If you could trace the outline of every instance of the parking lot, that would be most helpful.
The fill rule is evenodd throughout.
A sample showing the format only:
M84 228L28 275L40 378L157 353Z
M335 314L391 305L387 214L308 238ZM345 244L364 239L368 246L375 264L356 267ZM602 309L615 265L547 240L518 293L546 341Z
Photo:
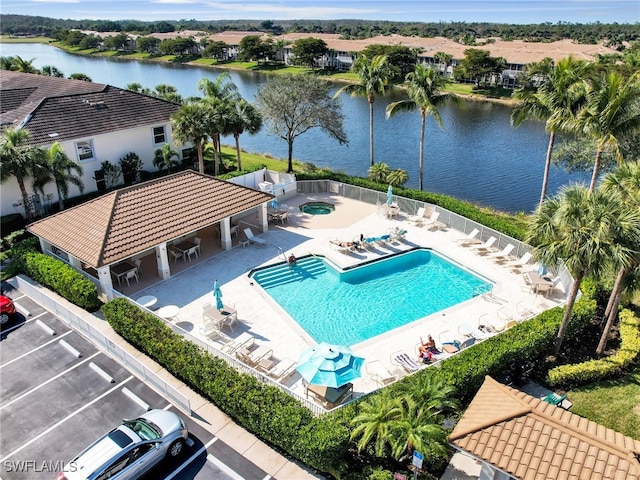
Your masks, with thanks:
M3 283L3 292L15 300L19 314L2 327L0 343L0 424L2 428L0 440L0 462L2 466L2 479L51 479L77 454L96 439L116 426L125 418L135 418L150 408L169 409L179 414L188 426L189 436L186 448L177 460L166 460L144 477L148 479L268 479L269 475L209 432L193 419L178 409L86 339L31 299Z

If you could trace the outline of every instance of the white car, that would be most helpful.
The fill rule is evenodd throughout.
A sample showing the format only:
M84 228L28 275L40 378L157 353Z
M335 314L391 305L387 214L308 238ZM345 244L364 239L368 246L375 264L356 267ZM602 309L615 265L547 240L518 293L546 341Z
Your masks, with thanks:
M138 478L146 473L166 456L177 457L182 453L188 434L187 429L182 419L173 412L156 409L147 412L134 420L124 420L122 424L99 439L83 451L64 467L63 471L56 476L56 480L129 480Z

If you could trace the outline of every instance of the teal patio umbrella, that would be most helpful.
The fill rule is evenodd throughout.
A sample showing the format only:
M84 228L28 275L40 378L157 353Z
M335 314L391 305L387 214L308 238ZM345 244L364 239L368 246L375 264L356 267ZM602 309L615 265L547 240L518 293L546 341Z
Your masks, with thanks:
M222 293L217 280L215 280L213 294L216 300L216 308L221 311L224 307L222 299Z
M393 189L391 185L388 186L387 195L387 202L386 200L387 205L391 205L393 201Z
M277 210L278 206L278 201L276 197L275 196L271 203L271 207L273 210Z
M324 342L305 350L300 355L296 369L309 384L312 384L338 388L356 379L361 377L361 368L364 362L364 358L356 356L348 346L333 345Z

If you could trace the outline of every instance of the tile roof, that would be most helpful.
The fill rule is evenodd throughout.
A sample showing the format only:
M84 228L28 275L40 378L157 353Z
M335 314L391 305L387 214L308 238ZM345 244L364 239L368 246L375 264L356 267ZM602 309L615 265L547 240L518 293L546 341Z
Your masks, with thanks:
M640 442L603 426L502 384L487 376L479 391L449 437L452 445L488 463L518 479L525 480L555 479L572 480L640 480Z
M166 123L172 114L179 109L179 105L160 99L102 84L6 71L0 71L3 108L5 100L16 107L2 114L2 125L25 123L25 127L31 132L33 145L45 145L57 141L64 141L133 128L143 125Z
M117 262L166 242L213 224L221 220L272 200L273 195L192 171L186 171L117 190L83 204L30 224L28 230L91 266L97 268Z

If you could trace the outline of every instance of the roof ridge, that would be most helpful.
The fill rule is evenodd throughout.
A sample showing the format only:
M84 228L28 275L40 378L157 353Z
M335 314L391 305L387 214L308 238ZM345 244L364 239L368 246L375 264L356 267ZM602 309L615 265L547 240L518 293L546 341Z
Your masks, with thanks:
M503 393L522 406L520 409L508 410L502 415L495 417L488 418L483 422L472 425L464 429L460 429L456 434L449 437L452 441L481 430L495 424L500 423L519 417L526 415L532 412L532 408L530 404L518 396L513 389L507 389L506 386L494 379L487 374L485 377L485 383L491 384L495 387L499 388Z
M105 232L110 232L110 229L114 216L115 205L117 205L117 201L119 197L120 190L116 190L114 195L112 196L110 210L109 218L106 224ZM101 247L99 250L99 253L97 265L102 265L104 257L106 244L108 240L108 235L104 234L102 238ZM103 197L106 198L106 195Z

